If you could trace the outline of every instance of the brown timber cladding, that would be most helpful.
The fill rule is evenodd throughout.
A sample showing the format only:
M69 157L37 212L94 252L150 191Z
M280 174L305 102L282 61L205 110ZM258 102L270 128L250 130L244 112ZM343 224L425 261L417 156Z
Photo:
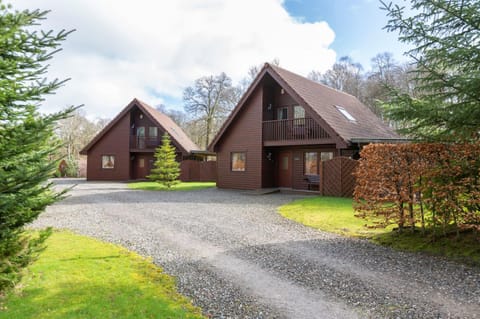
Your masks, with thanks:
M130 179L130 173L131 165L129 148L130 132L130 116L128 112L92 147L89 151L87 161L87 172L88 180L126 180ZM113 169L102 169L102 155L115 155L115 163Z
M180 164L181 173L180 180L184 182L215 182L217 179L217 168L216 161L207 161L207 162L191 160L183 160Z
M246 104L222 139L218 144L217 151L217 159L218 175L223 177L217 183L218 187L225 188L248 189L257 189L262 187L262 161L265 157L262 147L262 90L259 86L252 94ZM242 172L236 172L231 170L231 152L246 152L246 170Z

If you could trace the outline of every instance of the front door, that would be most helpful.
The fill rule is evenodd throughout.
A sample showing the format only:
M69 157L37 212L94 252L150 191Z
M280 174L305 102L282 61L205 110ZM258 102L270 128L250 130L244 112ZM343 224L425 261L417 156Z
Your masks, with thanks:
M147 161L147 160L146 156L142 155L137 155L136 158L135 162L136 179L145 179L148 174L147 172L147 168L149 164Z
M292 186L292 153L290 152L280 152L279 154L278 169L278 186L281 187L291 188Z

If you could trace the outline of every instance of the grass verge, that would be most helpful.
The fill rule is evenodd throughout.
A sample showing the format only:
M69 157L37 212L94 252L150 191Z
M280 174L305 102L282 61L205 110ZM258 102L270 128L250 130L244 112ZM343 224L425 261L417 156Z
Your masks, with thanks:
M440 256L444 256L452 260L460 261L466 263L480 265L480 242L478 237L473 233L461 233L460 238L446 237L438 237L434 240L433 236L429 235L432 232L427 230L427 234L423 236L418 232L411 233L408 230L401 234L393 230L393 226L383 229L371 229L365 227L366 221L354 216L353 203L352 198L345 198L323 197L318 196L298 200L282 206L278 210L281 215L285 217L310 227L347 236L367 238L373 242L382 245L392 247L393 249L425 253Z
M128 183L128 187L132 189L144 190L165 191L187 191L203 189L216 187L216 182L182 182L178 184L173 186L169 189L163 185L159 183L155 182L131 182L133 183Z
M317 196L298 200L282 206L278 209L280 214L285 217L291 219L307 226L330 232L352 237L371 237L375 235L387 232L389 230L381 229L370 229L365 227L366 222L364 220L354 217L354 215L351 198L346 198L324 197Z
M28 272L19 285L2 300L0 318L80 318L204 318L199 309L191 305L190 301L176 292L174 279L165 274L148 260L119 246L98 241L91 238L63 231L54 233L47 241L47 247L38 260L28 268Z

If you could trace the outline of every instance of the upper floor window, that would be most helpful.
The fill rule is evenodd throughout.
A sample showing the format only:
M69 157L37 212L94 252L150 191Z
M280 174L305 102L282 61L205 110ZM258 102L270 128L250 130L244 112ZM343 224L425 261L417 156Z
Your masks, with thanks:
M294 106L294 120L295 118L294 124L297 125L304 125L305 123L305 109L301 106L298 105Z
M284 120L288 119L288 107L281 107L277 109L277 120Z
M158 127L149 127L149 137L157 137L158 135Z
M301 106L298 105L294 106L294 118L297 119L301 119L305 118L305 109Z

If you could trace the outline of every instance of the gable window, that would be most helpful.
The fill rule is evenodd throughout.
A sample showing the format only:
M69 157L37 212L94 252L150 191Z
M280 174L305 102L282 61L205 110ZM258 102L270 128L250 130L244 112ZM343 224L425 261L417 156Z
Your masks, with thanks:
M277 113L277 120L284 120L288 119L288 107L280 107L282 108L278 108Z
M158 127L149 127L149 137L154 138L156 138L158 135Z
M348 121L352 122L356 122L356 119L344 108L340 106L335 105L336 108Z
M244 152L232 152L231 155L231 170L234 171L245 171L246 167L246 153Z
M115 156L113 155L102 155L102 169L113 169L115 166Z
M305 124L305 109L301 106L298 105L294 106L294 124L298 126L299 124L300 126Z

